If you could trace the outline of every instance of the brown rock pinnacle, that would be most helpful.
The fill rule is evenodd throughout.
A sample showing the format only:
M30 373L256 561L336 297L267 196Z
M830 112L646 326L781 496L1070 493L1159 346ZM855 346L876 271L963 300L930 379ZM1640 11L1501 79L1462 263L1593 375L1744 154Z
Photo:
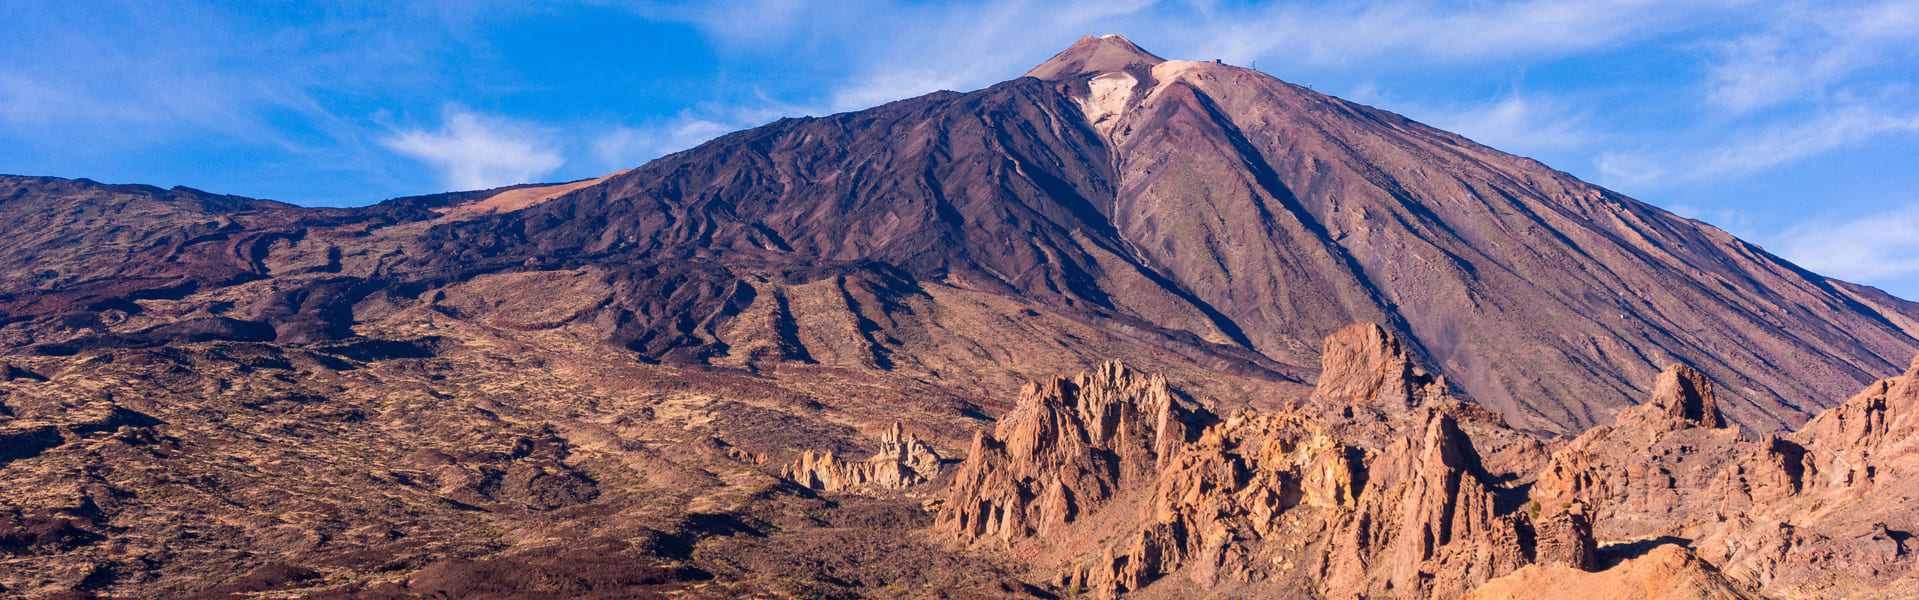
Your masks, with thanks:
M1407 598L1457 598L1482 583L1532 562L1520 532L1526 526L1524 514L1499 514L1493 487L1482 479L1469 441L1451 417L1439 412L1427 412L1420 438L1404 438L1385 448L1371 466L1371 475L1358 510L1341 517L1328 552L1326 579L1328 588L1357 597L1384 595Z
M1445 378L1428 374L1409 359L1399 341L1378 324L1358 323L1346 327L1326 338L1321 358L1322 370L1313 396L1329 402L1348 404L1370 404L1385 407L1409 408L1444 393L1446 389Z
M1719 411L1713 383L1691 367L1674 364L1660 374L1648 402L1621 411L1613 423L1595 427L1554 452L1531 491L1531 497L1543 506L1556 507L1571 502L1584 503L1602 537L1634 537L1656 533L1671 516L1712 508L1728 508L1748 502L1752 494L1772 494L1760 484L1780 480L1784 486L1792 485L1781 458L1746 461L1755 449L1742 440L1739 428L1728 428ZM1750 462L1738 490L1730 490L1721 469L1743 461Z
M1650 403L1662 407L1668 416L1696 427L1719 428L1725 426L1725 421L1719 410L1712 382L1699 372L1686 365L1674 364L1663 371L1656 382Z

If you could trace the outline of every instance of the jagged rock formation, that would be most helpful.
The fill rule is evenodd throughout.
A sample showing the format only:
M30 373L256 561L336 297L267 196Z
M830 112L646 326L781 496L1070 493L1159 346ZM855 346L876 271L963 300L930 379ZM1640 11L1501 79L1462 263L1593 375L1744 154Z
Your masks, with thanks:
M1919 405L1919 363L1906 375L1880 382L1790 436L1750 436L1724 422L1714 384L1692 368L1675 364L1661 373L1647 402L1561 446L1531 479L1492 475L1475 442L1517 435L1496 418L1449 399L1443 382L1411 367L1377 326L1354 325L1328 338L1321 384L1307 403L1276 412L1246 410L1220 420L1117 366L1034 390L996 432L980 434L935 527L957 542L1020 555L1061 589L1091 591L1102 597L1195 597L1254 593L1303 598L1553 598L1608 594L1632 598L1903 597L1898 590L1919 579L1908 501L1918 489L1909 416ZM1071 400L1081 387L1099 390L1097 403ZM1140 414L1164 414L1153 427Z
M1739 585L1782 597L1900 598L1919 570L1906 541L1919 526L1909 509L1910 499L1919 495L1911 416L1919 405L1919 366L1900 376L1878 382L1787 436L1749 436L1722 424L1711 382L1683 365L1663 372L1648 404L1622 412L1617 423L1597 427L1558 450L1531 490L1538 503L1578 502L1595 506L1595 529L1603 539L1624 540L1658 537L1688 541L1693 551Z
M1326 583L1332 594L1359 597L1383 594L1416 598L1457 598L1480 583L1531 562L1531 549L1523 545L1520 529L1531 529L1519 513L1500 514L1497 499L1490 485L1482 479L1469 442L1450 417L1436 413L1426 419L1423 436L1397 440L1368 465L1368 483L1358 510L1343 516L1332 545Z
M1574 511L1538 522L1509 500L1515 493L1492 480L1453 414L1494 416L1459 410L1438 382L1407 366L1391 336L1375 326L1350 327L1329 339L1318 406L1285 412L1243 411L1223 420L1176 400L1162 381L1111 364L1094 373L1034 387L992 434L980 433L935 525L961 544L989 543L1041 561L1060 561L1051 578L1064 589L1088 589L1108 598L1120 594L1179 595L1181 590L1288 589L1325 597L1458 598L1477 585L1535 561L1590 567L1593 543L1584 514ZM1341 402L1382 400L1394 433L1379 439L1346 439L1344 431L1376 431L1350 423L1328 422L1317 414Z
M781 470L782 477L812 489L831 491L847 491L872 486L884 489L898 489L926 483L938 475L941 467L941 457L915 434L904 432L901 424L896 423L879 438L879 449L874 455L861 462L849 462L839 458L831 451L816 453L811 450L804 451L798 459Z
M1919 453L1919 357L1903 376L1877 381L1844 403L1820 415L1789 437L1808 451L1802 477L1812 488L1840 493L1862 493L1871 487L1879 470L1891 468L1909 470L1919 466L1912 463Z
M966 461L960 468L937 525L962 540L988 538L1010 542L1048 533L1102 507L1117 492L1150 484L1161 466L1161 460L1174 445L1184 443L1196 414L1176 401L1163 377L1140 374L1117 362L1107 362L1096 371L1070 378L1058 377L1023 389L1020 405L1001 419L991 436L981 431L975 436Z
M1343 328L1326 338L1321 355L1321 371L1312 397L1330 404L1376 405L1386 409L1404 409L1433 403L1451 393L1444 377L1431 375L1412 361L1398 340L1378 324L1360 323Z

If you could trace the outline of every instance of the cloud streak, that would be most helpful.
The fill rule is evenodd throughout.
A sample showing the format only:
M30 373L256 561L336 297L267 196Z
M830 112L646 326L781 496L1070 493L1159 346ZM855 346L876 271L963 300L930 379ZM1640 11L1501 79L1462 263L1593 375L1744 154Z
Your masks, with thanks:
M554 145L552 132L524 122L473 113L457 107L448 107L441 129L432 132L417 128L399 131L381 141L382 145L397 153L419 160L437 169L446 184L455 190L474 190L531 182L558 169L565 161Z
M1809 222L1790 229L1782 235L1781 254L1795 263L1821 273L1855 281L1899 283L1919 275L1919 202L1898 209L1853 220ZM1909 293L1919 290L1919 286L1907 286L1916 289L1894 290Z
M1234 61L1277 55L1322 65L1349 65L1373 62L1387 56L1423 64L1492 60L1516 57L1532 59L1608 47L1689 27L1698 14L1739 2L1624 0L1587 2L1540 0L1527 2L1458 3L1406 1L1236 6L1205 11L1205 32L1196 44Z
M1765 31L1714 44L1718 60L1708 71L1707 99L1738 114L1799 101L1818 100L1835 94L1858 93L1860 88L1880 88L1886 84L1872 72L1890 61L1910 61L1914 56L1913 40L1919 37L1919 1L1901 0L1854 7L1788 5L1776 8Z

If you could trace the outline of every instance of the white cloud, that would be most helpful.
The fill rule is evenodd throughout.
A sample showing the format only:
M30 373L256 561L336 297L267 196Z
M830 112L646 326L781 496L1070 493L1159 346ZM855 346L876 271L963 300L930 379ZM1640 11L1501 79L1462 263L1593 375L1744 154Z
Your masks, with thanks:
M1696 25L1699 13L1741 2L1708 0L1684 2L1645 0L1580 1L1540 0L1529 2L1455 3L1413 1L1338 3L1315 5L1275 4L1208 12L1204 26L1190 28L1203 37L1193 41L1197 47L1233 61L1276 55L1321 65L1350 65L1388 59L1429 64L1516 57L1531 58L1566 54L1607 47Z
M1858 7L1788 5L1774 10L1768 29L1715 45L1720 60L1709 68L1706 97L1715 104L1735 112L1746 112L1824 96L1858 86L1875 86L1871 76L1860 82L1855 76L1877 65L1902 63L1912 59L1914 38L1919 38L1919 0L1899 0Z
M778 0L750 0L742 2L717 2L676 15L701 28L725 47L760 52L780 52L801 49L810 53L839 55L845 61L830 90L808 104L817 104L815 113L855 110L945 89L966 91L1010 79L1038 63L1034 59L1062 49L1081 35L1143 30L1149 22L1132 20L1159 2L1154 0L1041 2L1030 0L993 0L965 3L902 3L878 1Z
M1441 113L1429 117L1434 125L1466 136L1478 142L1509 152L1522 153L1584 146L1594 142L1595 135L1584 128L1577 110L1549 97L1514 93L1493 102L1450 113Z
M1664 178L1669 172L1666 163L1642 154L1613 151L1600 153L1593 161L1600 175L1600 183L1611 187L1634 186L1652 183Z
M833 111L857 110L903 99L915 97L935 91L969 87L966 75L939 70L928 70L907 68L886 70L870 74L862 79L851 81L833 92L829 104Z
M1636 149L1612 149L1599 152L1593 160L1602 184L1619 187L1659 187L1743 177L1839 150L1876 142L1886 137L1919 133L1919 109L1895 109L1880 103L1857 102L1811 114L1791 114L1751 124L1742 124L1726 132L1680 131L1658 131L1646 136L1652 140Z
M1730 142L1700 153L1700 159L1687 175L1691 178L1699 178L1749 174L1837 149L1857 145L1882 135L1919 132L1919 114L1896 114L1874 105L1855 105L1812 116L1798 116L1788 122L1782 122L1733 137Z
M431 132L418 128L400 131L382 140L382 144L393 151L427 163L440 170L445 183L454 189L465 190L483 189L530 182L559 168L565 162L551 141L552 133L536 126L504 118L476 114L457 107L448 107L442 128Z
M689 117L659 126L643 127L616 126L611 130L595 139L592 144L594 155L607 169L622 169L634 167L661 156L690 148L740 128L730 124Z
M1808 269L1841 279L1874 283L1903 283L1909 286L1914 278L1919 278L1919 204L1912 204L1902 208L1853 220L1808 222L1792 228L1781 235L1781 255Z
M665 155L695 147L725 134L766 124L780 118L823 113L825 109L787 104L758 94L751 105L731 106L708 104L684 110L674 117L655 120L637 125L617 124L593 134L590 143L592 154L605 169L628 169Z

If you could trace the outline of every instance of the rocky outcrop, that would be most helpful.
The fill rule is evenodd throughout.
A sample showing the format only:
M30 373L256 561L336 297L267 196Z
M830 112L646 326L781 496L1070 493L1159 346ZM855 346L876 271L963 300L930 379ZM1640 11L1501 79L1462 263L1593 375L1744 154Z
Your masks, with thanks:
M1035 386L992 434L980 433L937 521L940 530L962 544L992 543L1036 564L1059 565L1050 578L1063 589L1091 591L1105 597L1139 593L1159 596L1228 590L1317 589L1322 597L1457 598L1483 582L1539 560L1580 568L1592 566L1594 542L1584 512L1578 508L1550 513L1541 521L1518 507L1517 494L1490 477L1456 415L1481 416L1445 395L1443 382L1412 366L1391 336L1375 326L1353 326L1330 338L1318 394L1308 403L1274 413L1245 409L1223 420L1174 399L1164 381L1109 364L1098 372Z
M1622 411L1614 423L1592 429L1558 450L1531 490L1536 504L1591 504L1595 528L1602 537L1617 539L1660 537L1687 541L1689 560L1704 560L1740 586L1786 597L1897 598L1894 590L1919 580L1919 567L1905 542L1919 525L1909 509L1910 498L1919 495L1919 466L1914 460L1915 411L1919 411L1919 364L1904 374L1878 382L1789 435L1744 436L1720 417L1712 383L1693 370L1678 365L1662 373L1647 404ZM1600 579L1581 579L1605 590L1642 575L1615 565ZM1641 583L1635 595L1665 598Z
M1585 504L1577 502L1569 502L1534 520L1535 546L1534 563L1545 566L1559 566L1584 571L1595 570L1598 566L1595 540ZM1530 507L1539 508L1536 503Z
M981 431L974 439L966 462L961 466L936 526L963 542L985 538L1010 542L1057 530L1100 508L1118 491L1150 485L1167 451L1187 440L1188 424L1199 416L1176 400L1163 377L1140 374L1117 362L1108 362L1095 372L1028 385L1016 410L1003 417L991 435Z
M1712 382L1692 367L1681 364L1674 364L1661 373L1656 382L1649 404L1660 410L1650 412L1672 420L1679 427L1695 427L1716 428L1725 427L1726 423L1719 410Z
M1321 357L1321 372L1313 394L1316 399L1333 404L1356 404L1403 409L1429 402L1448 394L1445 377L1430 374L1410 360L1400 342L1382 327L1373 323L1356 323L1337 331L1325 340Z
M1915 556L1913 537L1919 530L1919 519L1910 508L1919 493L1919 371L1919 359L1901 375L1876 382L1846 402L1823 413L1792 434L1768 440L1742 470L1754 463L1767 465L1758 472L1782 471L1773 487L1791 489L1771 494L1745 511L1692 526L1701 556L1724 563L1727 573L1761 587L1764 592L1789 597L1908 598L1919 581L1919 556Z
M1680 545L1670 544L1655 547L1645 553L1599 573L1553 565L1529 566L1490 582L1467 596L1467 600L1581 600L1595 598L1612 598L1642 600L1763 600L1762 596L1730 578Z
M1812 486L1825 490L1844 490L1860 492L1873 484L1878 471L1890 467L1919 467L1911 463L1919 452L1919 359L1915 359L1911 367L1901 376L1875 382L1844 403L1816 417L1789 438L1806 448L1805 475Z
M781 476L811 489L829 491L844 491L870 487L898 489L926 483L939 474L941 463L939 455L915 434L904 432L901 424L896 423L880 437L878 452L864 461L850 462L839 458L829 451L817 453L805 450L796 461L781 469Z
M1422 436L1398 439L1369 464L1369 481L1356 510L1339 516L1329 551L1326 578L1328 588L1353 597L1384 595L1412 598L1456 598L1485 581L1532 562L1533 550L1528 543L1532 528L1525 515L1516 513L1501 514L1494 488L1481 476L1473 448L1451 417L1434 411L1426 417Z
M1711 381L1685 365L1672 365L1661 373L1647 402L1620 412L1614 423L1595 427L1554 452L1529 494L1539 505L1553 507L1577 502L1594 510L1594 526L1603 537L1626 538L1659 533L1674 520L1702 511L1750 505L1752 482L1778 480L1767 475L1785 471L1761 469L1767 462L1755 459L1755 447L1736 429L1725 428ZM1727 480L1727 468L1747 464L1748 477Z

